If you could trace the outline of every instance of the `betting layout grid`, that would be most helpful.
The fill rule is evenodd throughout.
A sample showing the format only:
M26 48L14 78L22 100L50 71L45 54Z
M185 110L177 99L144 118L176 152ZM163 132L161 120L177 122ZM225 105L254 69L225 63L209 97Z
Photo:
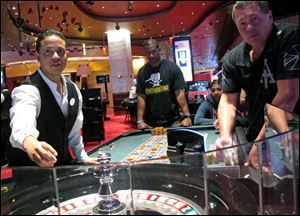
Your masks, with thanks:
M167 158L167 148L168 146L167 135L153 135L143 143L127 155L121 162L129 162L138 161L141 163L169 163L171 162L167 159L160 159L159 158ZM158 159L160 160L154 160Z

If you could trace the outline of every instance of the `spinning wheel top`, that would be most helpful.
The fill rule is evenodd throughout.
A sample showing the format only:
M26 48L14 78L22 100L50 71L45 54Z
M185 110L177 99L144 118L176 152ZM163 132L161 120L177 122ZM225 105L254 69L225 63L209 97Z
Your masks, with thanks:
M116 165L110 163L111 159L111 154L106 152L98 151L97 155L97 159L99 163L99 166L96 166L90 171L95 177L100 179L100 181L112 181L112 179L108 179L109 176L110 178L118 174L118 168L116 168Z
M110 162L111 160L111 154L109 153L104 152L100 151L98 151L97 156L97 158L100 164L106 164Z
M97 215L112 215L110 214L122 215L126 214L126 205L115 198L115 195L117 191L113 184L113 176L117 175L117 171L118 171L115 167L115 165L109 163L111 159L111 155L112 154L99 151L97 155L97 158L100 164L99 167L96 167L93 173L96 178L99 178L99 181L100 185L98 193L100 197L102 199L93 209L92 215Z

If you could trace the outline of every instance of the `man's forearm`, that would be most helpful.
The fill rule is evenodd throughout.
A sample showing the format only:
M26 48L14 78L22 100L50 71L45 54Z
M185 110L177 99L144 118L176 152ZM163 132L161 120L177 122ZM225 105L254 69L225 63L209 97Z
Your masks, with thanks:
M275 97L273 101L272 100L272 105L273 105L282 109L288 112L293 112L294 108L296 103L292 102L295 101L293 98L289 99L288 97Z
M143 118L145 110L145 96L141 95L138 95L137 98L137 120L140 121L138 120L143 120Z
M271 104L284 110L289 112L293 112L295 106L299 98L299 79L297 78L293 79L287 80L277 80L277 85L278 91Z
M288 131L288 125L285 113L285 111L274 106L268 104L266 105L267 109L267 116L270 124L278 133L282 133Z
M218 122L221 136L225 136L230 137L232 136L232 132L235 124L236 110L237 101L238 97L238 93L237 95L233 95L229 96L229 95L226 96L222 95L218 108Z
M177 102L179 105L184 116L185 115L190 115L189 108L188 110L188 105L186 100L185 93L183 89L179 90L178 90L175 92L176 96Z
M235 121L236 113L235 109L231 106L223 106L218 108L218 119L220 131L220 134L226 136L231 136L234 126ZM225 113L227 114L224 114Z

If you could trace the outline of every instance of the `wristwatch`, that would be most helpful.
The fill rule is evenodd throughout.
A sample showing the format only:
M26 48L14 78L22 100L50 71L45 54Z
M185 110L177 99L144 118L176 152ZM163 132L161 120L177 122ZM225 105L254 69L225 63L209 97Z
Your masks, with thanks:
M181 119L191 118L191 115L189 114L187 115L183 115L183 118Z
M143 120L139 120L135 123L140 124L145 121Z

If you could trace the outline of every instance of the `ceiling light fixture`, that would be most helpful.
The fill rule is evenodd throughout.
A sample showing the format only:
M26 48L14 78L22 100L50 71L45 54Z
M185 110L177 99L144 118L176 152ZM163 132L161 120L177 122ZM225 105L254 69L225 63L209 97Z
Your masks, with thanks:
M93 1L87 1L86 4L93 6L95 2Z
M132 11L133 10L133 6L132 5L133 1L128 1L128 5L127 9L128 11Z
M120 28L119 23L117 21L115 28L117 30L121 29Z

